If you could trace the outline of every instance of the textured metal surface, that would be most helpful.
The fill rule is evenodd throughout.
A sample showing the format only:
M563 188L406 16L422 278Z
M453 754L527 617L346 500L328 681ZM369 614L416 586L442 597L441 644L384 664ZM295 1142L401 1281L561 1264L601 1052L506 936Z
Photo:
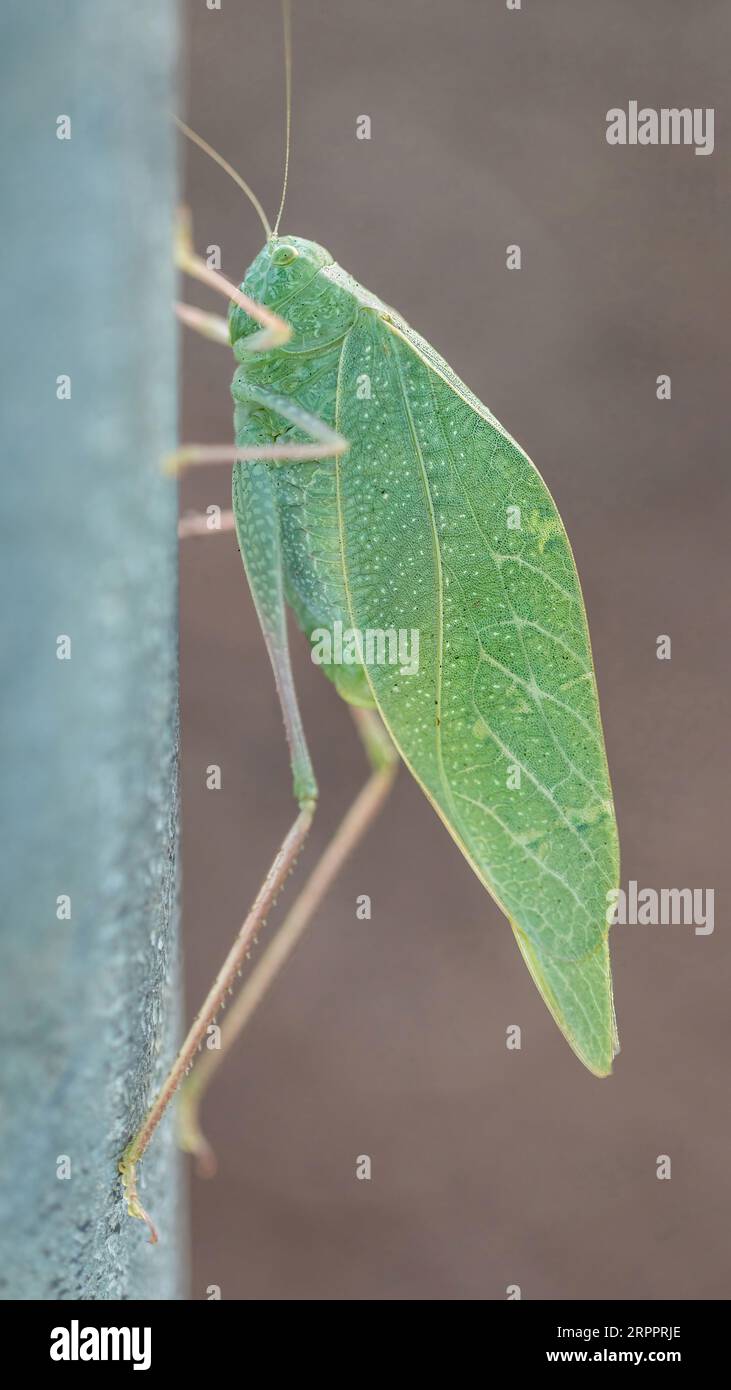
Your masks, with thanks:
M182 1289L178 1175L168 1121L144 1165L143 1197L159 1223L163 1243L153 1250L142 1225L128 1219L121 1202L116 1162L164 1068L177 1034L177 704L175 488L159 466L175 439L172 231L175 200L174 143L168 111L175 104L176 8L172 0L20 4L5 10L2 81L5 135L2 377L7 409L2 536L5 571L2 836L4 868L0 1021L2 1053L0 1290L5 1298L172 1298ZM57 117L71 117L71 139L57 139ZM70 376L71 399L57 399L57 377ZM70 921L56 915L59 895L70 896ZM70 638L70 660L57 659L57 641Z

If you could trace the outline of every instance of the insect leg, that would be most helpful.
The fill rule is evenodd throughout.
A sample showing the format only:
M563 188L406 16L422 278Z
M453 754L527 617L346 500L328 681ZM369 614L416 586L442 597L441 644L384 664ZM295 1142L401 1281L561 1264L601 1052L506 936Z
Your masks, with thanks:
M340 434L287 398L261 390L251 400L274 411L310 435L314 444L267 444L238 448L233 445L186 445L171 454L166 461L167 470L174 473L184 467L210 463L264 461L314 461L343 454L347 449L348 443ZM176 262L181 269L243 308L249 316L262 325L261 331L253 334L243 341L248 354L279 347L290 339L292 330L285 320L250 298L219 272L212 269L193 250L188 216L180 215L176 240ZM182 321L204 335L218 341L228 341L228 330L224 320L184 304L177 304L177 312Z
M238 446L234 444L214 445L191 444L182 446L166 459L166 471L176 473L185 467L226 462L314 462L324 458L339 456L348 450L348 441L317 417L304 410L294 401L263 388L251 386L246 398L253 405L264 406L311 436L312 442L284 444L277 443Z
M204 260L195 253L191 242L189 220L185 217L179 221L176 238L175 255L178 267L193 278L217 291L229 301L233 301L261 326L261 330L246 339L246 349L251 352L264 351L284 344L292 337L292 329L280 316L253 300L219 272L208 266Z
M236 979L254 939L295 863L313 819L314 806L313 802L301 810L279 849L253 904L191 1027L178 1055L140 1129L124 1153L119 1166L129 1214L147 1222L151 1235L151 1243L156 1243L157 1233L138 1196L136 1170L169 1103L191 1065L211 1023L216 1017Z
M229 331L228 321L225 317L207 312L186 303L178 302L175 306L176 315L181 322L205 338L226 346L230 349L231 345Z
M165 462L169 471L179 471L181 467L210 462L232 462L244 458L250 460L265 460L274 457L283 461L304 457L307 462L320 457L344 452L347 443L337 433L329 429L316 417L310 415L292 402L278 397L280 415L286 413L289 419L308 431L326 453L315 452L308 446L272 446L271 450L266 446L258 446L245 450L237 450L234 445L212 446L187 445L174 452ZM181 321L203 336L218 342L229 344L227 320L219 316L208 314L188 304L178 304L175 309ZM231 531L234 526L233 511L222 513L217 527L211 527L207 515L193 513L180 519L178 533L180 539Z
M137 1134L125 1150L119 1165L129 1215L147 1221L154 1244L158 1236L140 1200L137 1188L137 1168L160 1121L239 974L251 946L296 861L313 819L317 798L317 786L303 729L290 662L284 601L280 532L272 481L267 467L236 470L244 476L237 487L235 506L237 530L249 582L271 660L289 746L295 796L300 812L278 851L255 900L188 1033L176 1059Z
M182 1148L197 1156L200 1175L209 1176L215 1171L215 1156L200 1127L199 1111L202 1098L219 1066L291 954L343 865L382 807L393 783L398 765L398 756L378 717L373 711L353 708L352 712L372 770L371 775L348 810L273 939L247 978L235 1002L226 1015L221 1031L219 1048L205 1051L181 1089L178 1114L179 1141Z

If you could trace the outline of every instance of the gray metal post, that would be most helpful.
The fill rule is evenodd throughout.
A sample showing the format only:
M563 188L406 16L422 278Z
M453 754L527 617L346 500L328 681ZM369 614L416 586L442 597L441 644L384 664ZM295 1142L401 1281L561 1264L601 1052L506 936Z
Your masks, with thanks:
M0 1290L4 1298L175 1298L183 1291L178 1175L169 1121L145 1159L143 1197L161 1227L161 1245L150 1247L143 1224L129 1220L121 1203L116 1164L174 1047L178 1021L176 890L177 711L175 486L161 472L161 459L174 446L176 421L172 243L176 191L174 131L177 8L173 0L10 0L3 17L1 96L4 151L0 333L4 403L2 717L2 892L0 983L2 1106L0 1113Z

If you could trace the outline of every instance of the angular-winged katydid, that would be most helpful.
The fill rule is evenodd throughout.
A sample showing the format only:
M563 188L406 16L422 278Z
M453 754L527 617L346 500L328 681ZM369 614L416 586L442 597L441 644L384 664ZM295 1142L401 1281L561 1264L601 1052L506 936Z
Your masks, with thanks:
M356 658L341 662L330 653L322 668L352 710L372 766L370 778L226 1017L220 1052L205 1052L181 1096L182 1142L210 1166L211 1157L196 1120L203 1086L313 914L338 869L385 799L399 761L406 764L479 879L508 918L522 955L548 1008L579 1059L599 1077L608 1074L617 1047L607 935L607 897L619 882L617 833L584 606L572 552L555 503L525 452L437 354L400 316L346 273L320 244L278 232L283 202L273 231L251 190L234 174L256 206L267 238L237 290L180 243L180 265L230 298L228 323L182 305L179 316L202 332L230 343L238 364L232 384L236 446L192 446L180 452L179 464L234 459L232 514L249 584L272 663L290 748L297 816L159 1095L120 1163L129 1213L147 1220L137 1192L136 1168L167 1104L190 1067L307 835L318 795L296 697L288 647L286 606L313 645L324 634L349 633ZM384 658L391 634L418 634L418 660L407 667ZM285 5L288 159L290 102L289 15ZM186 522L181 534L196 534L196 523Z

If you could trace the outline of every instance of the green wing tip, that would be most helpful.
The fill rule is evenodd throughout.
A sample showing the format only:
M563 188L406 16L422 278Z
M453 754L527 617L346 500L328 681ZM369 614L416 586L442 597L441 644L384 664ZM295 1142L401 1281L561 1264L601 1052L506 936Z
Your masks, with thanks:
M606 935L589 955L574 961L540 955L515 923L510 923L533 980L562 1033L579 1059L590 1072L598 1077L611 1075L613 1060L619 1050L619 1046L614 1008L608 943Z

